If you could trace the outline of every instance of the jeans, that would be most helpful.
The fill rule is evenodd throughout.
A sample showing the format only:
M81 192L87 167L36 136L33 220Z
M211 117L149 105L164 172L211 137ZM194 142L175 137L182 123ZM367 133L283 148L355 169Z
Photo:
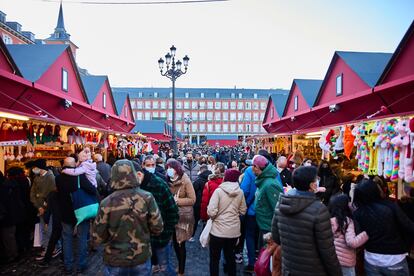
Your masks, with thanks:
M145 263L132 267L114 267L106 265L105 265L103 273L104 271L104 276L149 276L153 273L152 272L151 262L149 258Z
M201 207L199 206L194 206L193 209L194 216L195 222L194 226L193 231L192 237L194 237L197 229L200 218L200 211Z
M256 256L257 238L258 228L255 216L247 215L245 217L245 237L247 250L248 260L248 265L254 266L253 265L255 264Z
M170 257L172 248L171 242L170 242L164 247L160 248L152 247L154 257L155 255L156 257L157 263L160 267L160 271L157 275L173 276L177 274L174 270L170 261Z
M88 221L84 221L77 226L77 232L78 244L77 248L79 251L78 257L79 256L78 264L77 268L83 270L87 268L87 237L88 235L90 222ZM62 233L64 249L64 265L67 270L71 270L74 268L73 243L73 236L75 227L70 224L62 223L63 229Z
M55 249L60 249L60 241L62 234L62 225L60 221L56 221L56 219L52 226L52 231L47 248L45 256L45 261L50 261L50 260L52 257L53 252Z
M235 276L236 274L235 251L238 238L223 238L217 237L211 234L210 235L210 243L209 247L210 253L210 276L219 276L219 267L221 251L223 250L224 254L227 271L229 276Z
M343 266L341 267L343 276L356 276L355 267L347 267Z
M41 245L44 250L46 250L52 233L53 223L53 218L51 215L47 229L45 229L45 222L43 216L40 216L41 241Z
M402 261L392 266L386 267L381 267L372 265L365 261L364 266L365 264L365 268L366 276L408 276L409 274L408 264L406 258Z

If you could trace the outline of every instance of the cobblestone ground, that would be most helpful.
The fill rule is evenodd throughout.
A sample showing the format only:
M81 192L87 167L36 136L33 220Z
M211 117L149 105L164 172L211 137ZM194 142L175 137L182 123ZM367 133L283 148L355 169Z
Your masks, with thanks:
M63 264L59 258L52 260L50 266L46 268L40 267L34 259L35 255L35 252L28 252L21 260L12 264L4 266L0 266L0 275L20 275L28 276L26 275L58 276L63 275ZM198 229L195 242L186 242L187 252L187 258L185 276L209 276L209 256L208 249L202 248L198 240L201 229ZM103 274L102 271L103 266L102 257L102 248L100 247L97 252L91 252L89 255L89 265L88 270L81 275L94 275L98 276ZM238 270L237 275L251 275L243 273L243 265L237 265ZM175 253L173 250L172 260L176 268L176 260ZM220 265L221 269L220 275L225 275L222 270L222 265Z

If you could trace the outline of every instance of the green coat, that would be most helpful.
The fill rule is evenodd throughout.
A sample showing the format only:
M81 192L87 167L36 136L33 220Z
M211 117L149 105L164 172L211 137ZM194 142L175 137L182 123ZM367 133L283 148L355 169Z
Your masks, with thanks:
M275 208L276 205L279 199L279 195L284 192L280 186L276 184L277 180L276 178L278 173L276 168L270 163L262 172L259 176L257 176L255 181L257 188L256 192L255 201L256 220L258 224L260 230L270 232L271 230L271 224Z

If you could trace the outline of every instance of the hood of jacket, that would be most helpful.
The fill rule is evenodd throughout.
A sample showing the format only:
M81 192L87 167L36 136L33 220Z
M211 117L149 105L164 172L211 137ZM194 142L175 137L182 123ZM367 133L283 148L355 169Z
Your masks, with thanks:
M308 194L310 195L281 195L280 199L279 200L279 208L280 212L286 215L293 215L298 213L302 211L309 206L314 202L317 200L315 195L310 193Z
M115 190L118 190L134 188L139 187L138 178L137 180L136 172L131 161L124 159L116 161L112 168L111 175L111 188Z
M210 174L208 177L208 180L211 181L217 182L222 183L218 181L222 181L224 178L224 174L218 174L212 173L214 174Z
M183 184L187 181L189 181L191 184L191 180L190 179L186 173L184 173L181 177L177 179L172 181L172 186L178 186Z
M238 195L238 194L242 192L238 183L239 182L222 182L219 187L225 192L226 192L229 197L234 197Z
M276 168L276 167L269 163L267 167L264 169L260 175L256 177L256 184L259 188L261 186L265 179L271 178L272 180L276 179L278 172Z

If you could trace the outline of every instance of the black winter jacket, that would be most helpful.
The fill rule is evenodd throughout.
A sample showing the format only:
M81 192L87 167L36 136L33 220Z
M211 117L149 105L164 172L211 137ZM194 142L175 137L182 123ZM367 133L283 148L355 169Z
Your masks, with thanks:
M276 208L272 223L272 236L275 242L281 245L282 255L282 275L303 276L301 275L314 276L330 275L335 276L342 275L341 268L336 255L330 221L330 216L327 208L317 199L313 193L302 193L302 195L282 195Z
M198 175L197 179L194 181L193 185L196 196L196 201L194 205L194 208L199 208L201 207L202 195L205 184L208 182L208 178L212 173L211 171L207 170Z
M369 237L369 239L365 245L366 250L373 253L394 255L407 253L409 249L409 239L414 236L414 223L403 212L396 203L385 200L384 199L383 201L372 203L368 205L359 207L354 213L354 219L359 225L361 231L366 231Z

